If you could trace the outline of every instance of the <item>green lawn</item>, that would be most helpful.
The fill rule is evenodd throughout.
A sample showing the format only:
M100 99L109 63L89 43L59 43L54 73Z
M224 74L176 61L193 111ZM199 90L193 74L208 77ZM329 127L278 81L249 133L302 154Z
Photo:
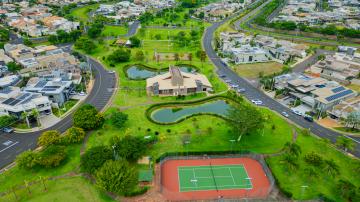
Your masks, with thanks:
M99 6L99 4L90 4L92 5L88 5L76 8L71 11L70 15L74 17L78 20L83 22L87 22L89 19L88 13L93 10L97 9Z
M260 73L263 73L264 76L274 74L272 73L277 73L282 71L283 66L284 65L276 62L265 62L263 63L243 64L235 65L234 64L233 69L241 76L252 79L259 78Z
M102 192L97 189L93 186L85 179L81 177L71 177L67 178L53 180L49 180L45 181L46 191L44 191L44 187L42 183L33 185L29 188L31 192L30 196L26 189L19 190L14 193L16 193L17 201L13 192L7 195L0 198L1 201L8 202L22 201L33 202L44 202L57 201L80 202L86 201L99 202L107 202L114 201L109 197Z
M306 136L300 135L297 140L297 144L301 146L302 153L298 161L299 165L299 168L295 170L289 170L282 162L283 156L269 157L267 161L274 175L277 179L281 187L285 190L292 193L294 199L299 199L306 200L318 198L320 194L322 194L336 201L344 201L338 196L336 185L337 180L342 179L348 180L358 187L360 186L360 175L355 174L360 167L359 161L357 159L353 159L336 150L327 143L326 142L312 136ZM306 174L305 169L313 166L305 163L303 159L304 155L309 153L314 151L325 159L333 159L340 168L340 174L333 178L328 175L322 170L316 167L313 167L319 176L310 178ZM300 186L308 186L305 190Z
M80 151L81 145L71 145L67 147L67 159L65 159L61 166L51 169L42 168L29 170L22 169L16 166L13 168L0 175L0 192L6 191L10 189L14 186L19 186L24 184L24 180L28 181L39 180L40 176L44 177L57 176L76 170L79 165L80 159Z
M348 85L347 87L353 90L358 92L359 94L360 92L360 85L352 84Z
M116 37L120 35L123 35L127 33L127 28L123 26L117 26L105 25L101 35L106 37L108 36L112 36Z

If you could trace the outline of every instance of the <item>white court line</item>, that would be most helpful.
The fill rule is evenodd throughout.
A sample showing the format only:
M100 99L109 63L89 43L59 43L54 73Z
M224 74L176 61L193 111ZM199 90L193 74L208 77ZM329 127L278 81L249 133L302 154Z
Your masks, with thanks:
M246 168L244 166L244 169L245 171L251 186L250 190L251 189L253 188L253 187L251 179L247 172Z
M230 172L232 180L233 180L233 184L236 185L234 178L232 174L232 172L230 168L228 168Z
M0 151L1 152L2 152L17 144L20 142L16 142L12 144L5 148L1 150Z
M194 180L197 180L195 179L197 179L195 174L195 170L193 168L193 172ZM197 186L198 188L197 182L195 181L196 188Z

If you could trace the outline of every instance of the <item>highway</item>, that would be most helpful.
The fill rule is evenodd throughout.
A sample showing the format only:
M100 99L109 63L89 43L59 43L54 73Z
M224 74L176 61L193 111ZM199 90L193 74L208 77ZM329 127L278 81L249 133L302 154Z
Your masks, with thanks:
M264 94L261 90L256 88L250 83L245 79L239 76L226 65L217 54L212 46L212 39L214 38L214 34L217 28L226 22L229 18L219 22L213 23L212 26L208 27L205 32L203 38L203 46L207 55L213 63L217 68L217 75L225 75L227 79L231 79L232 83L237 84L242 88L247 89L243 94L248 100L255 99L259 99L263 101L263 106L268 108L279 113L286 112L290 115L289 120L301 127L305 128L309 128L311 132L320 137L328 139L332 142L335 142L337 137L342 135L339 133L329 129L323 127L314 122L308 122L303 118L297 115L293 114L289 108L284 106L278 102ZM360 138L355 138L344 135L344 136L353 140L356 144L355 149L351 153L357 157L360 157ZM263 4L252 11L239 20L242 21L248 18L253 15L266 4L271 1L268 1ZM314 57L311 57L309 63L314 61ZM303 66L297 69L305 68ZM306 64L306 61L301 64Z

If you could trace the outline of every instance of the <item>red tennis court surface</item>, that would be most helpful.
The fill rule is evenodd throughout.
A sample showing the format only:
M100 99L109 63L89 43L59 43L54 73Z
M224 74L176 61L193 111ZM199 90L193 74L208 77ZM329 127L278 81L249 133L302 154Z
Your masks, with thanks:
M164 162L161 167L161 186L163 196L168 200L200 200L224 198L266 198L270 191L270 183L260 163L253 159L245 157L247 158L223 158L180 160L168 160ZM251 180L252 188L248 189L242 188L216 189L210 190L180 191L179 178L179 167L194 166L208 166L210 165L215 166L238 165L242 165L245 169L249 178Z

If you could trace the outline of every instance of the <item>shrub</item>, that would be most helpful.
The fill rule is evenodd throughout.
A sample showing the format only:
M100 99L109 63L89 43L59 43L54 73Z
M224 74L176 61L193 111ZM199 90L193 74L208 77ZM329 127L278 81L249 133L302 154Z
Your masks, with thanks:
M81 156L80 163L80 167L82 172L86 172L91 174L94 173L99 168L108 160L112 160L113 158L113 152L110 147L104 146L96 146L98 147L93 147L88 150Z
M319 155L314 152L312 152L310 153L305 155L304 158L305 162L306 162L311 165L316 166L321 166L323 163L323 158Z
M38 141L38 145L46 147L50 145L59 143L60 139L60 133L58 131L54 130L50 130L43 133L42 134L39 138Z
M100 168L96 174L96 182L99 187L107 191L120 194L125 194L131 192L135 187L138 181L138 175L135 168L130 166L129 163L123 160L119 161L115 161L109 160Z
M62 137L62 142L66 144L78 143L82 142L85 137L86 133L85 132L82 128L75 127L71 127L66 131L65 136Z
M124 113L117 111L115 111L111 113L110 119L113 125L118 128L122 128L125 124L128 119L128 115Z
M141 195L145 193L146 193L149 188L150 187L145 186L143 187L137 188L134 190L124 193L124 196L129 197Z
M16 157L16 161L17 165L21 168L30 169L37 165L37 154L33 151L29 150L22 153Z
M38 161L39 165L43 166L47 168L55 167L59 166L62 161L66 158L66 155L65 146L53 145L51 145L41 152L39 154Z
M75 127L79 127L85 130L90 130L95 129L99 127L104 123L104 119L102 115L98 113L97 109L93 106L89 104L85 104L75 111L73 118Z

